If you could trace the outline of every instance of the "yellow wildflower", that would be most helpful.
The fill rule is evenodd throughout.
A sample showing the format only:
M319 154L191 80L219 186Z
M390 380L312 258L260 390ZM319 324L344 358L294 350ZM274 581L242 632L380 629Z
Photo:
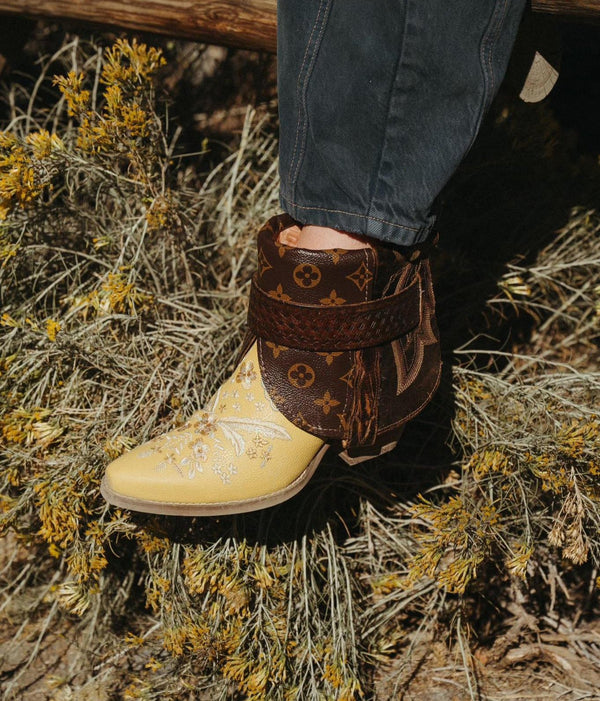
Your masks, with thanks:
M89 591L76 580L69 580L60 584L55 595L59 605L71 613L80 616L84 614L91 605L91 600Z
M25 141L31 148L34 157L41 160L47 158L55 152L64 149L64 144L57 134L51 134L46 130L42 129L36 132L33 132L27 135Z
M526 573L528 564L532 556L534 551L533 547L523 543L519 543L516 548L516 552L514 553L507 559L506 564L508 570L511 574L524 580Z
M0 319L0 326L8 326L14 328L19 328L20 325L9 313L5 312Z
M120 456L124 452L133 448L135 444L135 440L127 436L119 435L107 440L104 444L103 449L111 460L113 460Z
M8 263L9 259L17 255L20 247L18 243L14 243L10 241L7 235L0 231L0 268L4 267ZM0 220L4 219L0 210ZM8 214L7 210L6 214Z
M56 424L44 421L52 413L49 409L38 408L27 410L23 408L18 408L4 414L0 419L0 425L2 429L2 434L7 441L18 444L32 445L36 443L45 448L63 433L63 429Z
M106 63L103 67L101 81L106 85L119 84L130 84L134 86L141 85L150 81L158 69L166 63L160 49L141 44L135 39L130 43L123 39L118 39L116 43L105 52Z
M61 329L61 324L53 319L48 319L46 322L46 329L47 335L50 341L54 342L58 333Z
M70 71L66 76L54 76L54 84L58 86L67 103L68 112L69 116L81 117L87 109L90 99L90 91L83 89L83 85L85 78L85 74L81 72Z

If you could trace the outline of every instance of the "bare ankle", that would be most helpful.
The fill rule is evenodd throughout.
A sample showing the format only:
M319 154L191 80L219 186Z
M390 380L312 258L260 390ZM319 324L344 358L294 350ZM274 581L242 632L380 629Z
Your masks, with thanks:
M282 231L279 237L280 242L295 247L316 250L325 250L337 248L349 250L365 248L369 248L370 244L367 237L340 231L332 228L312 225L306 225L301 228L298 226L294 226Z

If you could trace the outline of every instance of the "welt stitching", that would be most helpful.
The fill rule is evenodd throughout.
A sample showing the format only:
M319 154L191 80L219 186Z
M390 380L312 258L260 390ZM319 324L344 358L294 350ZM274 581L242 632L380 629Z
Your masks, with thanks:
M371 267L375 268L375 265L378 261L375 256L374 252L370 247L364 249L365 253L365 264L368 270ZM369 298L369 292L373 295L373 286L369 281L365 286L364 301L367 302ZM373 266L370 265L371 261L371 257L373 257ZM372 280L375 281L375 275L374 276ZM375 274L377 273L377 270L375 270ZM371 290L368 288L371 287Z
M346 386L345 390L344 413L347 416L350 409L350 404L351 388L349 384L345 382ZM352 363L354 360L354 354L352 354ZM347 430L342 426L343 431Z
M311 31L307 44L300 69L298 75L296 90L297 95L302 96L301 83L304 71L312 44L314 33L319 23L321 12L326 0L321 0L316 18ZM298 118L296 128L296 132L294 145L290 162L292 168L295 161L299 137L301 129L301 123L305 114L304 110L305 102L303 99L301 102L303 108L298 110Z
M283 198L290 205L299 209L308 210L322 211L334 213L345 214L352 216L387 224L399 229L404 229L416 232L422 231L422 228L413 227L406 225L397 224L388 220L370 215L365 215L339 209L333 209L315 206L303 206L289 199Z

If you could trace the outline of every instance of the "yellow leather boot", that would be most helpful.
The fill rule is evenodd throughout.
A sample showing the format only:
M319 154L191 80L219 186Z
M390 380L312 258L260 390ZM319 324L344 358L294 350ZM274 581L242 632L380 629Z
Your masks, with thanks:
M258 235L258 270L253 280L249 309L249 332L240 364L204 409L196 412L184 426L162 435L118 458L108 466L101 488L108 503L150 513L182 515L214 515L246 512L278 504L300 491L313 474L329 446L351 465L393 449L406 422L425 407L438 386L441 366L432 287L426 246L404 249L381 245L355 250L310 250L281 245L278 234L296 223L286 214L271 219Z

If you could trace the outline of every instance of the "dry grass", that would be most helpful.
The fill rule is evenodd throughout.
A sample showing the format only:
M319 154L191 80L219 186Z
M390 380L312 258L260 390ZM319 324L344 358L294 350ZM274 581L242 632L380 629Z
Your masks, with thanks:
M331 457L304 491L287 505L245 516L213 519L152 518L107 508L97 490L105 464L126 448L179 424L206 400L231 369L243 330L247 285L254 265L253 236L257 223L277 211L276 140L271 117L250 110L235 150L207 175L199 171L197 155L180 153L166 106L156 97L152 76L160 58L124 44L105 58L94 46L75 39L44 64L31 95L12 85L5 97L10 110L0 153L0 314L0 473L1 523L13 553L3 565L1 606L12 643L28 652L5 673L4 697L149 699L286 699L425 698L424 678L460 698L507 698L486 676L486 669L536 662L580 680L565 699L587 698L600 673L599 634L593 625L600 546L600 448L598 338L600 283L598 165L574 157L547 111L499 105L481 142L449 189L438 258L441 323L446 341L446 380L433 406L411 426L401 449L367 467L350 469ZM58 629L72 641L68 663L31 681L44 641ZM52 89L51 76L74 75ZM550 676L545 695L561 692Z

